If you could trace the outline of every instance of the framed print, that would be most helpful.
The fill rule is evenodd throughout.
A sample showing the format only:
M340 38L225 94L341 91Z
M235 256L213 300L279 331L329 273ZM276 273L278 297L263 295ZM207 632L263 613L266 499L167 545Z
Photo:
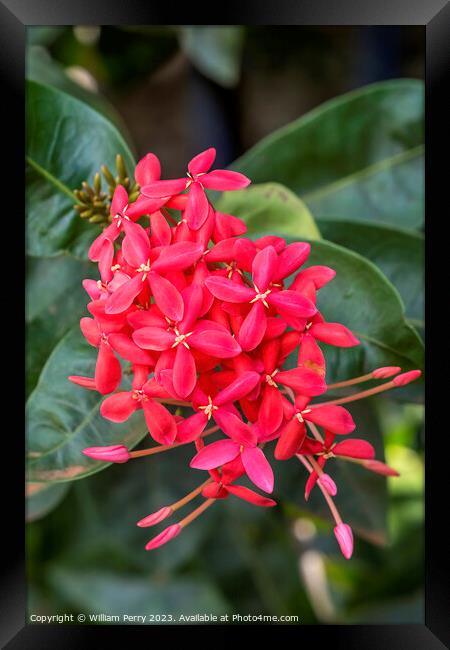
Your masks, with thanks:
M345 2L253 3L227 8L220 24L197 10L172 15L160 5L6 1L0 5L5 125L14 142L5 146L5 251L25 245L25 428L5 426L7 548L1 611L4 648L97 647L108 634L126 641L130 635L180 632L185 627L233 635L245 624L273 635L295 626L300 640L353 648L443 648L449 644L445 517L445 422L435 388L445 386L444 355L429 327L446 319L428 316L437 291L431 266L442 261L438 197L446 186L439 152L446 147L445 73L448 68L448 6L444 2L375 4ZM5 263L5 351L12 350L15 315L6 295L20 296L18 264ZM13 419L8 389L4 413Z

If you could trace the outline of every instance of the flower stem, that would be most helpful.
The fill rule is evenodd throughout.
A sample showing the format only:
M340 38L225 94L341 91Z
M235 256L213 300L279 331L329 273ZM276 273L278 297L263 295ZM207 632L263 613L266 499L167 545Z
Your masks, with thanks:
M170 506L172 509L174 511L182 507L196 497L202 491L205 486L212 482L212 478L208 478L208 479L181 499Z
M364 375L347 380L327 385L327 389L333 389L345 387L350 386L368 381L374 379L372 371Z
M365 398L391 389L398 386L392 381L386 383L370 389L348 396L324 402L320 402L315 404L309 405L308 408L318 408L327 405L335 405L347 403Z
M305 420L306 424L308 425L316 439L323 444L324 440L315 424Z
M203 502L200 506L187 516L179 522L180 527L184 528L199 516L209 507L217 500L215 499L211 498Z
M178 447L182 446L190 443L183 442L179 442L171 445L164 445L156 446L151 448L140 450L130 452L130 457L133 458L141 457L155 454L159 453ZM213 433L219 429L217 425L205 430L200 437L205 437Z
M342 523L342 519L333 500L326 490L321 484L320 482L316 482L321 491L325 499L336 524ZM297 458L301 461L310 473L314 470L306 459L300 454L296 454Z

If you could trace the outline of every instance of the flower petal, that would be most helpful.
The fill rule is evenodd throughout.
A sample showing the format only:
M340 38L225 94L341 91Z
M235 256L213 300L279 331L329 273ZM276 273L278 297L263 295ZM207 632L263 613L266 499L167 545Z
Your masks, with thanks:
M236 356L241 353L241 348L237 341L226 331L215 330L195 329L193 333L187 340L189 345L202 352L218 358L231 358Z
M157 211L166 204L167 197L155 198L150 198L140 195L135 202L132 203L127 209L127 214L134 222L140 217L144 215L148 215L153 213Z
M114 256L114 246L113 242L109 239L105 238L102 243L98 257L98 265L102 283L109 283L113 277L113 273L111 269L112 264Z
M220 427L232 440L240 445L248 445L252 446L256 445L257 439L256 435L252 427L245 423L244 423L242 419L230 411L224 408L219 408L213 412L214 419Z
M117 387L121 380L121 367L119 362L108 343L101 341L98 354L95 371L95 381L97 389L101 394L107 394L113 392Z
M266 329L267 323L267 319L264 306L260 300L259 300L253 304L252 307L242 323L239 332L238 339L241 346L244 351L250 351L255 349L263 339Z
M336 273L334 270L329 267L323 266L311 266L299 273L292 284L290 289L302 292L308 283L313 282L316 289L320 289L331 280L335 277Z
M203 288L198 284L193 283L187 287L182 291L182 295L184 304L184 316L179 326L179 330L184 333L186 333L190 331L192 327L199 317L202 311L204 299L204 295Z
M142 274L138 273L137 275L123 284L111 294L105 302L105 310L106 314L118 314L124 312L133 302L136 297L141 291L143 287Z
M325 405L312 408L308 413L303 412L303 418L325 428L334 433L339 434L344 434L351 433L356 427L356 426L351 415L346 409L341 406L333 405Z
M151 289L156 303L162 312L170 319L176 322L178 322L182 320L184 313L184 306L182 296L172 283L155 272L150 272L148 276Z
M243 221L237 217L219 212L215 211L215 225L212 239L215 242L231 237L242 235L247 231L247 226Z
M125 237L122 243L122 253L125 260L132 268L137 268L146 263L150 256L150 244L148 236L143 227L131 221L124 220Z
M258 494L252 490L246 487L237 485L227 485L227 490L232 494L257 506L267 507L271 507L276 505L276 501Z
M202 173L206 173L212 166L216 157L216 148L211 147L197 155L191 159L188 165L188 170L192 176Z
M305 396L317 396L323 394L327 388L325 381L321 375L314 371L302 368L296 368L286 371L281 371L275 375L275 381L289 387Z
M158 258L152 265L152 270L158 273L165 273L170 271L183 270L191 266L200 258L203 253L203 247L199 244L195 242L183 241L164 247L161 252Z
M254 484L265 492L270 493L273 491L274 481L273 471L262 450L258 447L246 447L241 454L243 464L248 477Z
M150 310L137 310L127 315L127 320L131 327L136 330L145 327L155 327L165 329L167 329L167 321L155 304Z
M177 424L177 442L187 443L196 440L203 432L208 422L208 417L203 413L197 413L185 419L181 422Z
M301 342L298 357L298 366L305 369L314 371L324 378L326 366L325 358L319 346L310 334L304 334Z
M282 431L278 440L274 453L275 458L278 460L287 460L296 454L306 436L306 428L304 423L299 422L297 418L292 418Z
M348 439L336 444L333 448L333 453L338 456L344 456L353 458L370 459L375 459L375 449L370 443L362 439Z
M189 189L189 199L185 210L183 216L191 230L197 231L204 223L208 216L209 210L209 206L208 199L200 183L194 182Z
M80 328L83 334L86 339L92 346L97 347L100 343L101 338L101 334L98 326L94 319L87 317L83 317L80 321Z
M274 307L282 309L285 313L296 317L307 318L311 317L317 312L317 308L309 299L294 291L288 290L282 290L284 291L272 292L268 295L267 300Z
M125 209L128 204L128 194L125 188L121 185L117 185L114 192L111 203L110 209L110 213L112 217L114 217Z
M171 229L164 215L159 210L150 215L151 237L152 246L166 246L171 243L172 235Z
M277 266L273 276L272 281L277 282L287 277L293 273L305 262L309 255L310 251L310 244L302 242L295 242L288 245L281 253L278 257Z
M221 406L227 403L237 401L252 391L254 387L258 384L260 377L258 373L251 371L246 371L241 374L231 383L224 389L218 393L214 399L214 405Z
M134 364L153 366L155 362L154 357L149 353L139 348L129 337L130 336L120 333L109 334L108 341L113 349L122 357L126 360Z
M173 370L173 385L176 392L180 398L185 399L191 394L197 382L196 365L192 353L182 344L178 344L176 354Z
M204 187L208 189L212 189L220 191L228 191L241 189L246 187L252 182L247 177L240 173L228 170L215 170L206 174L199 179Z
M136 330L132 335L133 340L138 347L145 349L149 349L159 351L170 349L175 341L175 336L173 332L169 332L165 329L158 327L148 326L150 327L144 327Z
M75 384L87 389L93 390L97 390L96 389L95 379L93 378L82 376L70 376L69 375L68 380Z
M210 292L218 299L233 303L250 302L255 296L255 290L227 279L217 276L211 276L205 280L205 283Z
M98 261L100 255L101 249L105 240L115 241L121 232L120 228L118 228L116 223L112 223L94 240L89 249L88 254L88 258L92 261Z
M208 470L216 468L229 461L233 460L239 453L239 445L231 440L228 439L224 440L219 440L204 447L194 456L190 463L190 467L198 469Z
M274 274L277 263L277 255L275 250L272 246L268 246L259 251L253 260L252 267L252 276L255 287L262 293L266 290Z
M123 391L111 395L104 400L101 405L100 410L101 415L107 419L117 423L126 421L131 415L131 414L135 412L139 405L139 401L133 398L131 391Z
M171 413L161 404L151 399L143 401L143 408L146 421L149 431L154 440L163 445L171 445L175 439L177 431L175 419Z
M170 197L181 192L186 188L187 182L186 177L181 179L167 180L161 180L152 182L141 187L141 194L149 198Z
M283 417L283 409L280 392L276 387L269 385L265 385L264 392L259 411L258 423L262 431L265 435L269 435L276 431L280 427Z
M154 153L149 153L140 159L135 168L134 174L136 181L141 187L155 181L159 180L161 175L161 166L158 158Z
M312 325L309 332L313 337L325 343L340 347L352 347L357 345L361 342L354 336L350 330L340 323L333 323L319 322Z

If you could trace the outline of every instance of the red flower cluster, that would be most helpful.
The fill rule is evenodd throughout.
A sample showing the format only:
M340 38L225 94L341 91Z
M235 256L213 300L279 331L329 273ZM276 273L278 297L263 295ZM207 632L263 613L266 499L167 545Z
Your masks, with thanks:
M92 317L81 319L81 329L88 342L99 350L94 378L71 376L70 381L105 395L100 414L113 422L125 422L138 408L143 410L150 435L159 445L132 453L123 445L87 448L83 452L91 458L118 463L190 443L196 446L190 467L208 472L208 479L181 500L142 519L137 525L144 527L157 524L200 495L205 499L199 507L152 539L145 548L153 549L170 540L214 502L232 495L260 506L275 506L275 501L235 482L245 475L259 490L271 494L274 486L273 471L265 453L269 443L275 440L274 456L278 461L296 457L308 470L305 499L317 483L329 505L336 523L335 534L345 558L352 556L352 530L342 520L332 499L338 488L324 469L328 459L349 459L381 474L397 474L375 458L372 444L355 438L340 438L356 429L351 415L341 404L408 383L420 374L419 370L399 375L400 368L384 368L330 387L325 383L326 362L318 342L341 347L355 346L360 342L343 324L327 322L316 306L316 294L336 273L326 266L303 267L311 250L308 243L287 243L282 237L268 236L253 240L243 237L247 227L240 219L215 211L204 190L234 190L246 187L251 182L239 173L224 170L208 171L215 160L215 149L209 149L190 160L186 178L160 181L160 163L152 153L138 163L134 175L141 188L139 198L129 206L127 190L118 185L111 204L112 222L92 244L88 257L98 263L101 280L85 280L83 284L92 301L87 306ZM335 400L315 403L311 399L325 394L326 390L396 375L392 380L365 391ZM119 357L132 364L132 390L116 392L122 379ZM169 405L189 406L194 414L184 417L170 413ZM220 429L222 437L205 446L205 438ZM172 215L178 211L182 214L179 221Z

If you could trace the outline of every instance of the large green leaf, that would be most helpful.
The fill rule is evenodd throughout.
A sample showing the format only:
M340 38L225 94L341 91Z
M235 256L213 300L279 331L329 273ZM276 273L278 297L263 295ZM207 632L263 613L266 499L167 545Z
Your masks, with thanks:
M135 167L133 157L120 133L105 117L74 97L50 87L28 80L27 85L27 204L28 215L27 232L27 249L29 254L35 256L52 256L67 252L86 260L89 245L100 231L98 226L84 223L73 209L75 201L72 191L80 187L83 180L90 180L103 164L113 167L116 154L122 154L129 172Z
M336 272L336 277L318 292L318 306L327 322L339 322L350 328L362 343L352 348L338 348L322 344L327 361L327 381L331 383L363 374L377 367L390 365L401 366L404 371L417 368L422 369L424 362L422 341L413 327L405 319L403 303L396 289L373 263L354 252L325 240L311 241L311 254L305 267L318 264L332 267ZM423 396L421 382L416 382L410 386L394 391L391 396L401 399L421 400Z
M71 483L46 484L48 483L27 483L26 490L26 521L29 522L35 521L43 517L53 510L65 497L70 487Z
M100 415L99 407L103 397L96 392L84 389L69 382L67 377L71 374L93 377L96 358L96 351L84 340L77 326L72 328L54 349L42 371L37 385L27 403L27 460L28 479L32 481L58 482L82 478L105 468L109 464L91 460L82 454L82 449L86 447L123 443L131 448L147 434L147 428L141 412L134 414L130 420L122 424L111 423ZM130 383L128 376L123 381L124 390L129 389Z
M401 79L377 83L354 91L329 101L295 121L269 135L232 164L232 168L244 173L256 183L274 181L282 183L301 196L316 218L323 216L334 215L348 219L378 221L399 226L414 227L420 226L423 220L424 183L423 178L423 84L416 80Z
M318 306L327 321L342 323L351 329L360 340L362 345L351 348L336 348L324 345L328 363L327 376L329 383L366 373L377 367L391 365L399 366L406 370L423 367L423 344L415 330L405 319L402 302L397 291L374 264L356 253L327 241L322 240L311 243L311 254L307 264L324 264L336 270L336 277L318 293ZM416 399L421 393L420 383L415 392ZM406 389L399 389L392 394L400 393Z
M117 127L129 140L129 136L126 132L126 127L121 117L110 103L102 96L93 90L89 90L72 80L68 75L65 68L57 61L52 58L46 49L38 45L32 45L28 44L26 51L26 78L33 81L52 87L73 96L83 102L89 105L97 111L101 113Z
M246 189L232 192L225 192L216 203L217 210L237 216L243 219L247 225L249 235L256 233L277 234L295 236L301 238L315 239L320 238L320 234L312 216L305 204L292 192L287 188L277 183L266 183L259 185L253 185Z
M181 47L195 66L206 76L222 86L231 87L238 83L240 75L241 57L244 33L242 26L182 26L179 31Z
M423 275L424 253L424 239L421 234L399 229L373 224L344 221L320 219L320 228L324 238L342 246L355 251L375 264L393 284L399 292L405 306L405 313L409 322L419 328L423 328L424 310L424 279Z
M69 256L60 256L56 258L28 258L27 263L26 298L26 361L27 395L35 386L43 366L53 348L64 335L84 314L88 297L81 284L83 278L96 277L96 272L93 264L76 260Z

